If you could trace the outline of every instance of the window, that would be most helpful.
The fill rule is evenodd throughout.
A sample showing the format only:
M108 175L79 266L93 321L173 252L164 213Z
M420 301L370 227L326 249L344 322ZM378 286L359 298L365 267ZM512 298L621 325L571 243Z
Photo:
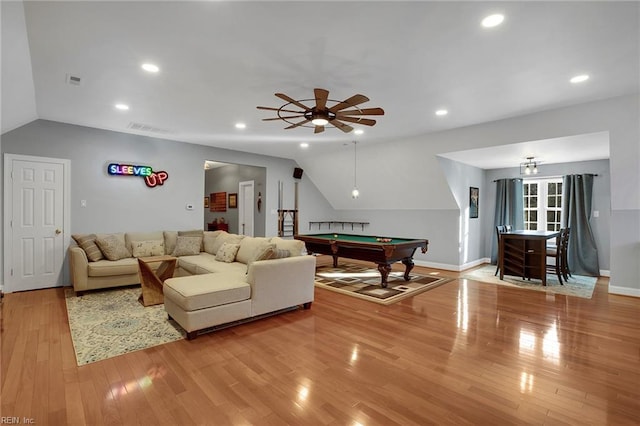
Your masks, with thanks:
M530 230L536 230L559 231L561 223L562 191L562 178L551 178L553 179L524 180L524 201L525 229Z

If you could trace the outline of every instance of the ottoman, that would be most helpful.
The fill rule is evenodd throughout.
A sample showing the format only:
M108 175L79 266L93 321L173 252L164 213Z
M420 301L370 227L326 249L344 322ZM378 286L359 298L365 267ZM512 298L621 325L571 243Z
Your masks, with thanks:
M199 330L251 317L251 286L236 273L226 273L222 272L165 279L163 287L165 309L170 318L174 319L187 333L187 339L190 340L196 337Z

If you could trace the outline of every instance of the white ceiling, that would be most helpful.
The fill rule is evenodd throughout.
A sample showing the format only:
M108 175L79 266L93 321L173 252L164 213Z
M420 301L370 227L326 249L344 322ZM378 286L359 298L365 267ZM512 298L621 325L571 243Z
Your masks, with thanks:
M124 132L135 133L288 158L304 155L299 142L338 150L355 136L332 128L317 136L310 127L284 130L285 122L261 120L275 115L255 108L259 105L277 107L285 103L273 95L280 91L296 99L310 99L315 86L330 90L330 99L342 100L360 92L372 99L360 107L383 107L386 113L374 127L364 127L363 141L384 142L636 92L639 87L639 58L638 3L629 2L327 2L323 1L283 2L260 1L160 2L29 1L24 4L38 114L40 118ZM451 157L481 167L513 166L513 157L497 163L495 153L460 153ZM494 29L482 29L480 19L495 11L506 15L504 24ZM592 135L589 144L598 147L592 154L579 142L586 156L603 156L602 137ZM568 83L569 77L586 72L592 77L580 86ZM144 61L158 64L160 72L152 76L139 67ZM65 84L68 73L83 78L80 86ZM520 144L509 149L520 156L532 147ZM130 130L130 123L146 124L152 131ZM129 111L117 111L113 104L121 102L131 105ZM443 107L450 111L446 117L436 117L434 111ZM239 131L233 125L241 120L247 128ZM562 162L562 158L544 158L546 162ZM552 144L561 155L559 140ZM576 150L569 145L569 152L575 157Z

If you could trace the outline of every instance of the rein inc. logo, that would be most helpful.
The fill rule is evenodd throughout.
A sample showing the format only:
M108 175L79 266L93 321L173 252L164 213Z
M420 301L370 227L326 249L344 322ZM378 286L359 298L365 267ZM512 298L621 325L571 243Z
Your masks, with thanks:
M117 163L112 163L108 165L108 175L136 176L144 178L145 184L149 187L153 188L154 187L163 185L168 178L168 173L165 171L154 171L150 166L121 164Z

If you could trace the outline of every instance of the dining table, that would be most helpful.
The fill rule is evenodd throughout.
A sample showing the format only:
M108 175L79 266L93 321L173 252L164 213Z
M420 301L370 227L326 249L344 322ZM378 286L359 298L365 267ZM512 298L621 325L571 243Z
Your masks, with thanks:
M537 279L541 280L543 286L546 286L547 268L547 241L559 237L560 231L531 230L513 230L500 234L498 261L500 273L500 279L503 280L505 275L518 276L524 279Z

